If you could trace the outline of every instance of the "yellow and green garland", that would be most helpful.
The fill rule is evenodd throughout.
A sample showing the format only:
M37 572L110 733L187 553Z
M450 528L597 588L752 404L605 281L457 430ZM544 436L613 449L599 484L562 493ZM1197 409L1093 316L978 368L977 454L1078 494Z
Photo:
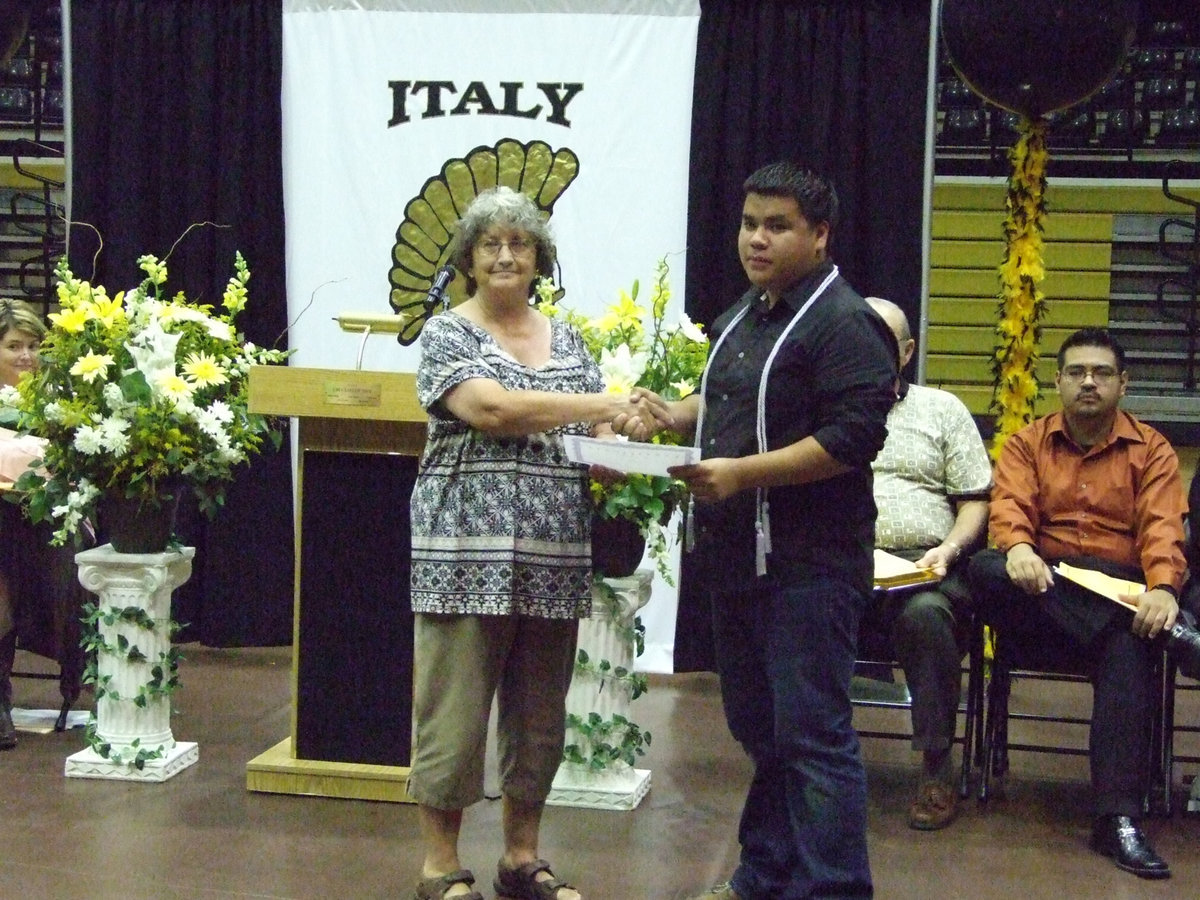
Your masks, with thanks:
M999 269L1001 284L997 337L992 366L994 388L991 409L996 415L991 455L996 459L1006 438L1033 420L1039 389L1036 371L1042 319L1045 313L1045 299L1038 285L1044 280L1043 247L1047 151L1045 138L1046 122L1040 118L1033 121L1021 119L1019 140L1009 153L1012 171L1008 179L1007 212L1004 227L1006 245L1005 258Z

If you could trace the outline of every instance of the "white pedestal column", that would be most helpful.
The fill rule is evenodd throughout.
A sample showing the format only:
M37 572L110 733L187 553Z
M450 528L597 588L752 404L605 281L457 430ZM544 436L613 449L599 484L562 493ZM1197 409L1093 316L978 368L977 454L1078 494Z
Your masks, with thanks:
M593 611L590 618L580 622L578 647L586 653L590 663L586 672L577 669L567 696L567 711L586 719L593 712L604 721L612 721L615 715L630 719L631 690L628 682L611 674L620 669L632 672L636 649L633 637L636 613L649 601L654 570L644 569L627 578L605 580L615 595L615 602L606 598L601 587L593 587ZM548 805L621 810L634 809L649 790L651 773L618 760L599 772L582 765L566 762L561 764L547 801ZM590 752L587 736L569 727L565 742L577 744ZM605 671L598 670L605 660L609 664Z
M97 650L98 698L95 727L97 738L111 749L107 757L90 747L68 757L64 770L67 777L115 779L161 783L199 760L198 744L176 742L170 728L170 694L146 689L147 685L160 684L171 677L167 659L171 648L171 598L173 590L190 578L195 548L188 547L162 553L128 554L117 552L107 545L76 554L80 584L98 597L99 620L97 626L105 648ZM140 767L133 763L139 751L162 752L154 759L144 759Z

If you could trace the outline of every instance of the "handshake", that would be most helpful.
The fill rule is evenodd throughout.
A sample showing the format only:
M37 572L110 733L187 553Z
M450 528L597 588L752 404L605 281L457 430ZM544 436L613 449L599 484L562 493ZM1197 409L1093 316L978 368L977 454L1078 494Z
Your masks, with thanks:
M648 389L636 387L627 394L612 394L613 405L608 424L613 434L624 436L636 441L646 441L664 430L675 429L676 417L672 409L672 404ZM602 425L597 432L597 436L604 436Z

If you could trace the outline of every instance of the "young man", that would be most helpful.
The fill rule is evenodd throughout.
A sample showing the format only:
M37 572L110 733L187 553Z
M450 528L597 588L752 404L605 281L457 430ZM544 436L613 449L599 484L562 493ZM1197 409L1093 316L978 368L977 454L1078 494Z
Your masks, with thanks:
M886 416L894 398L897 350L891 331L840 276L827 251L837 215L837 196L827 179L802 166L777 162L748 177L737 249L752 288L715 323L702 393L671 405L676 428L693 426L704 461L672 471L687 482L695 501L690 531L695 543L685 574L710 589L716 650L727 723L756 766L739 827L741 859L731 881L703 895L711 900L791 900L814 896L869 897L873 892L866 845L865 775L851 718L850 688L859 619L872 591L874 505L870 464L886 438Z
M1087 328L1070 335L1059 350L1056 383L1063 408L1027 426L1006 440L997 464L988 520L994 549L975 554L968 569L972 590L983 620L996 628L1000 644L1011 643L1020 659L1022 648L1061 647L1089 665L1094 691L1090 749L1095 815L1091 844L1096 851L1114 859L1118 867L1144 878L1169 878L1169 868L1148 843L1138 823L1149 778L1149 756L1153 707L1159 701L1152 668L1165 643L1186 676L1200 675L1200 634L1179 619L1177 599L1185 574L1183 520L1185 501L1175 451L1161 434L1118 408L1128 382L1123 349L1105 329ZM1135 612L1054 574L1053 564L1064 561L1145 585L1145 591L1125 598Z

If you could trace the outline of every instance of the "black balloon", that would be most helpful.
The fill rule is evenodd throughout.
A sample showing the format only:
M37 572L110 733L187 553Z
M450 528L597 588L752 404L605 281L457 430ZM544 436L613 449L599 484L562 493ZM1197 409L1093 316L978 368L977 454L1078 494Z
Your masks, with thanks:
M940 17L941 36L952 64L962 79L978 94L994 104L1033 119L1081 102L1101 88L1118 70L1128 54L1136 31L1137 3L1128 0L943 0Z

